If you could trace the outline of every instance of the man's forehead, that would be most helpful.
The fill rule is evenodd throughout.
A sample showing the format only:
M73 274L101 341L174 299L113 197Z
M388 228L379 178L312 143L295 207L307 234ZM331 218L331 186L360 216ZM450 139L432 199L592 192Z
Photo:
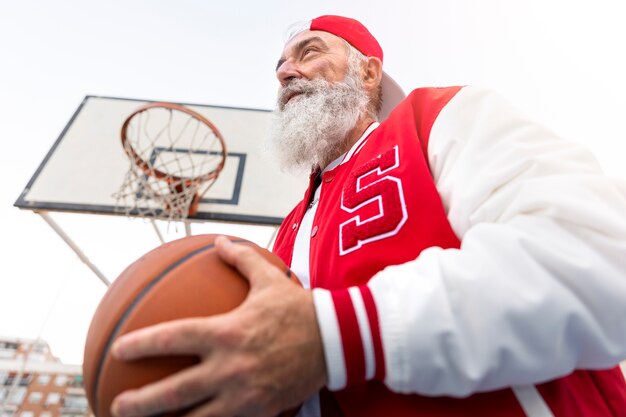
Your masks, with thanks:
M309 40L314 41L318 38L328 46L331 47L337 45L342 45L342 39L339 37L328 32L316 30L308 30L308 29L299 33L290 39L285 45L282 56L286 56L290 54L293 50L298 48L298 46Z

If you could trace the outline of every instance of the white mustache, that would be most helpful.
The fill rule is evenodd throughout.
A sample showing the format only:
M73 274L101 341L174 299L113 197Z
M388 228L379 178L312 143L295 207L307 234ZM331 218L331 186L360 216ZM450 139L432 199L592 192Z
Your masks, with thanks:
M279 89L278 98L278 107L280 111L284 110L285 105L294 97L301 94L312 94L321 87L320 84L313 81L298 79L296 79L291 81L288 85Z

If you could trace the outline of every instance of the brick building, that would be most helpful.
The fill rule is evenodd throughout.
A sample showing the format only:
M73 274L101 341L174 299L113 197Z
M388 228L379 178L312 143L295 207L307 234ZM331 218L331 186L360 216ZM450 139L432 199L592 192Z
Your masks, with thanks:
M83 385L81 365L69 365L61 363L58 359L53 356L47 343L41 340L34 340L0 337L0 417L94 417L88 406Z

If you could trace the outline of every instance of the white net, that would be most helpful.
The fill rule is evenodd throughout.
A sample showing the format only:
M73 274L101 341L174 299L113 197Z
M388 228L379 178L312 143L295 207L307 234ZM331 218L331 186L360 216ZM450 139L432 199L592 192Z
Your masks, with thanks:
M168 103L155 103L140 108L127 119L122 129L122 143L130 161L129 169L119 190L114 196L117 201L118 211L130 216L142 216L174 221L184 219L195 214L199 201L216 179L225 162L225 148L223 140L216 128L204 117L182 106Z

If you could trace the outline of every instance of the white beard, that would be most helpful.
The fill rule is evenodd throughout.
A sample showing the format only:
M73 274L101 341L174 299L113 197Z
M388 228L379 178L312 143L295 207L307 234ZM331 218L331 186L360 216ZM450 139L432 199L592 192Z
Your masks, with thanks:
M269 136L269 147L278 158L283 169L298 171L316 166L323 168L347 150L350 131L355 127L357 122L366 112L369 99L360 79L349 72L342 81L332 83L321 79L309 80L295 79L287 86L279 90L278 102ZM299 93L286 103L286 99L294 93Z

